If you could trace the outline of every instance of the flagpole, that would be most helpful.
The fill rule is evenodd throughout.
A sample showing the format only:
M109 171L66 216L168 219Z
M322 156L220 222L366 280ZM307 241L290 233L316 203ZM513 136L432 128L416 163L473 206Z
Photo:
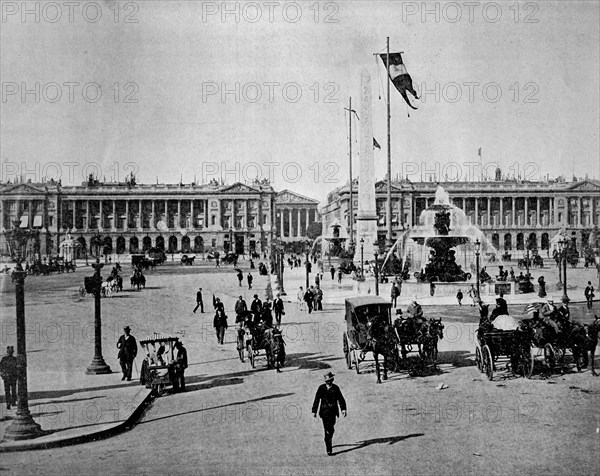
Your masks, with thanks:
M390 67L389 38L387 36L386 45L386 55L387 77L387 139L388 143L387 148L387 202L386 219L387 223L386 246L387 249L391 248L392 244L392 220L391 183L391 135L390 131L391 125L390 98L390 73L389 75Z
M353 210L354 210L353 203L353 186L352 163L352 114L351 97L349 97L349 109L348 107L349 115L349 170L350 192L349 220L350 222L350 234L349 247L354 249L354 244L353 235L354 237L353 228L354 215Z

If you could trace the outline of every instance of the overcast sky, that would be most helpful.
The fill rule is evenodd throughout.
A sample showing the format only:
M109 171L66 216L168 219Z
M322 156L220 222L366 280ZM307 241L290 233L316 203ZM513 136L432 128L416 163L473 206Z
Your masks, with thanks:
M600 176L599 123L599 2L488 2L428 3L426 16L421 2L199 2L140 1L116 4L102 1L69 7L61 2L2 2L1 45L1 152L3 181L28 170L27 178L57 177L59 165L63 184L80 184L84 172L100 167L102 178L123 180L134 162L139 182L187 183L222 176L226 182L271 176L278 191L286 188L321 200L348 179L347 97L360 112L360 69L367 68L373 77L374 133L383 150L375 152L375 172L381 179L386 170L385 70L372 54L384 50L389 35L391 51L404 51L404 60L417 91L431 91L412 101L418 111L409 110L400 95L391 89L393 174L409 171L411 180L420 180L424 167L454 177L459 169L446 164L458 163L463 180L479 173L467 164L476 161L479 146L485 163L498 163L504 172L533 179L561 174ZM354 143L356 174L358 170L359 141ZM23 16L23 4L33 12ZM232 13L224 16L223 5Z

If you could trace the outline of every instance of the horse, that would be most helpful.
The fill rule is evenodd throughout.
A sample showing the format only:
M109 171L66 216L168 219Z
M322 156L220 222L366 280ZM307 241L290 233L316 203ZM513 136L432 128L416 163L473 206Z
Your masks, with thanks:
M383 379L387 381L388 359L392 359L393 368L396 369L397 365L397 356L396 347L397 341L385 315L379 315L369 322L369 326L367 332L367 344L365 348L361 353L361 357L364 358L364 354L370 350L373 354L375 361L377 380L377 384L381 383L379 355L383 355Z
M130 280L131 288L132 289L137 286L137 290L140 290L141 286L145 288L146 280L143 274L139 273L140 274L137 273L132 276Z
M280 367L283 367L285 363L285 343L283 339L281 330L278 328L274 328L265 330L265 339L267 342L268 349L267 353L269 368L275 368L278 373L281 372Z
M443 332L444 326L440 319L430 319L420 328L420 338L423 351L423 357L431 359L435 368L438 352L437 344L439 340L443 339Z
M222 345L224 342L224 337L225 331L228 327L227 321L227 317L221 309L217 309L215 316L213 320L213 325L216 331L216 335L218 343Z

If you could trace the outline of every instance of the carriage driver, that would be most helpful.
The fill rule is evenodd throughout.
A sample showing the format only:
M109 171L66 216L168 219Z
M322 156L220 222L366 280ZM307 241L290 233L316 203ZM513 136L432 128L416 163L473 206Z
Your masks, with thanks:
M415 297L407 309L407 313L409 317L414 319L417 321L421 322L421 323L425 321L425 319L423 315L423 311L421 305L417 302L417 298Z

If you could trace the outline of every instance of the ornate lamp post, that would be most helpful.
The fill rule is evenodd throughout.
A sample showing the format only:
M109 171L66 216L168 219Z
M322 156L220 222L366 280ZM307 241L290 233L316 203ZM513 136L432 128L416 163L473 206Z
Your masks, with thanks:
M375 266L374 270L375 276L375 293L378 297L379 295L379 280L378 259L378 248L376 245L374 252Z
M15 418L5 430L4 437L7 440L20 440L34 438L41 435L42 431L40 425L36 423L30 413L28 406L27 373L26 340L25 317L24 290L24 284L26 273L22 268L20 260L19 260L12 275L13 279L16 283L16 321L17 343L17 385L18 399L17 412Z
M567 293L567 258L568 242L566 238L562 237L559 241L559 247L561 255L562 262L561 263L563 267L563 291L562 302L568 303L570 300Z
M477 239L474 244L475 248L476 260L476 290L478 299L480 299L480 254L481 244L479 240L480 239Z
M105 374L112 373L111 369L105 362L102 355L102 348L101 331L102 327L101 320L101 290L102 278L100 274L100 271L104 265L100 263L99 259L97 257L95 264L91 264L95 271L95 273L92 279L93 283L93 288L95 303L95 315L94 324L95 336L94 357L89 367L87 368L85 373L89 375Z
M361 269L360 278L364 278L364 240L362 237L360 241L361 249Z
M279 294L285 296L286 294L284 288L283 276L284 274L284 256L283 247L279 255L280 257L280 289Z
M231 226L229 229L229 249L228 251L232 252L234 251L233 240L233 230Z

